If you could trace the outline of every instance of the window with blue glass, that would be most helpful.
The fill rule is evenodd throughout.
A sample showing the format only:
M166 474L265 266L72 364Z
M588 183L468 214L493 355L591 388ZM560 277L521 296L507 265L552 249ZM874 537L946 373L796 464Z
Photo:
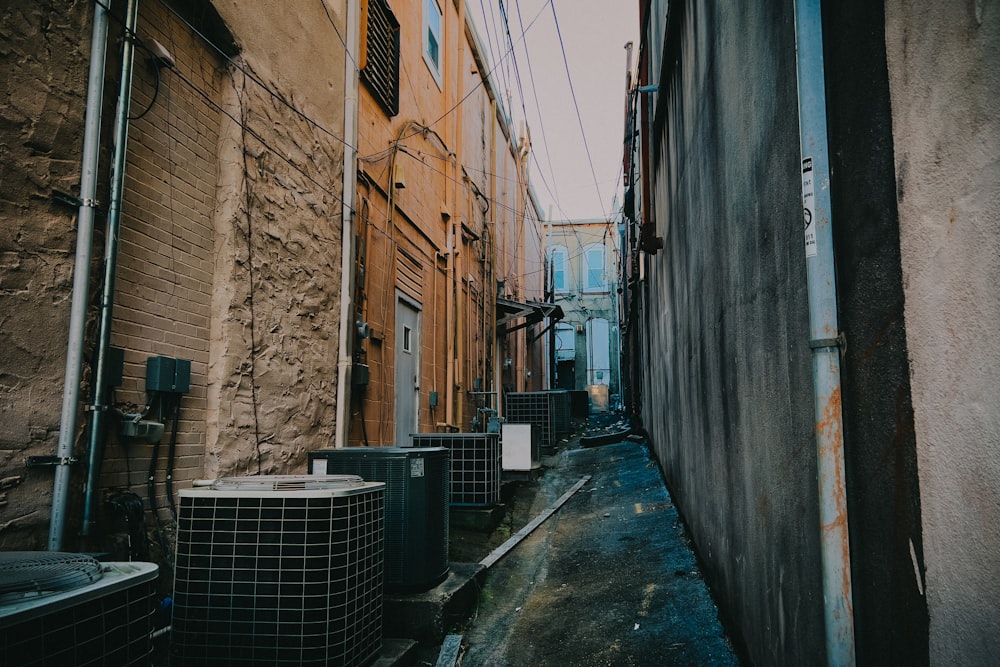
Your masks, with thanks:
M424 59L439 86L441 85L441 74L442 70L441 59L442 29L442 12L436 0L424 0Z

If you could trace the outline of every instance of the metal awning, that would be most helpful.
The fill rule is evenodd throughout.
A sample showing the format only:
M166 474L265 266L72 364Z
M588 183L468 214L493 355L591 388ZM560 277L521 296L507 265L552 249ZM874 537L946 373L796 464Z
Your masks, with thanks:
M562 319L564 314L560 306L553 303L531 301L519 302L497 297L497 330L499 335L504 335L542 321L546 318L550 318L554 322ZM522 318L526 318L521 322L509 327L513 322Z

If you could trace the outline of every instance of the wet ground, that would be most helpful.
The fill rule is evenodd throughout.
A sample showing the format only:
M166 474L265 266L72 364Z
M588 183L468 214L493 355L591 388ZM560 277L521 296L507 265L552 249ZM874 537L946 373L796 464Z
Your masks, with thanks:
M686 536L683 525L644 442L628 439L592 447L581 447L579 433L543 459L543 472L535 481L505 484L504 497L507 514L492 533L452 530L451 561L479 560L552 504L586 474L592 477L562 508L489 569L477 608L469 619L452 630L463 637L459 664L464 667L652 665L738 665ZM592 418L586 436L623 428ZM435 663L437 654L422 660L425 665Z

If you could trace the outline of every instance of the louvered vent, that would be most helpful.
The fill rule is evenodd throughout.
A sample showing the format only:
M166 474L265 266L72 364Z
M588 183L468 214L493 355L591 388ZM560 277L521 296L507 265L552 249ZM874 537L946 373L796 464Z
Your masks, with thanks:
M450 504L454 506L491 507L499 503L501 478L501 454L498 433L420 433L410 435L413 447L446 447L450 452L451 463L450 484Z
M389 116L395 116L398 112L400 33L400 26L386 0L367 0L367 34L365 44L365 59L361 74L361 78L375 98Z
M383 485L346 476L262 476L219 480L214 486L180 490L171 654L175 665L243 664L250 665L364 665L371 661L381 649L383 569Z
M309 455L311 473L353 474L369 481L384 482L386 486L385 511L385 582L387 589L425 589L436 585L447 575L449 567L449 452L446 448L351 447L313 451Z

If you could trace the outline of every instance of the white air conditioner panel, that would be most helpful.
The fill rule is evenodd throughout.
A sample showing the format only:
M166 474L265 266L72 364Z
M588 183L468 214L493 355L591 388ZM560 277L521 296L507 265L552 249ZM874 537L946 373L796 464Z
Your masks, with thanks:
M519 424L503 423L501 429L502 457L502 466L505 471L530 471L533 467L537 467L537 462L533 461L532 452L532 424Z

